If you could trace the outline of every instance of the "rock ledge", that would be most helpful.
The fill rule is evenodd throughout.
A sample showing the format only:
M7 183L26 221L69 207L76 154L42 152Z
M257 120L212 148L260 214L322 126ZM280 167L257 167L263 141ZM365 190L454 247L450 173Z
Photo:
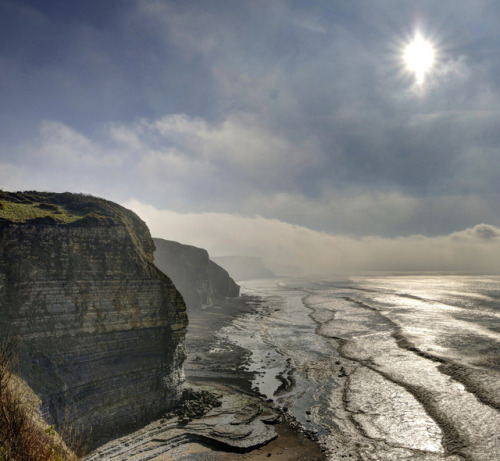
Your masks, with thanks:
M246 452L262 446L276 438L277 434L272 424L276 423L280 417L279 413L261 404L257 399L240 394L232 393L226 390L216 389L210 389L205 386L193 387L195 392L203 392L209 390L220 397L220 406L211 408L205 415L187 422L179 416L169 416L153 422L140 430L102 446L86 457L84 461L113 460L121 460L125 459L135 461L158 460L163 459L170 454L175 457L174 453L180 446L195 442L216 446L235 452Z

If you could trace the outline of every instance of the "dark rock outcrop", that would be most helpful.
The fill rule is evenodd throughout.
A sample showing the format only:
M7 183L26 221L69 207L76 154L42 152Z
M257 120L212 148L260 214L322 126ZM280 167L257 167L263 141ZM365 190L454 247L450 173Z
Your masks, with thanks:
M92 428L93 439L117 434L122 430L157 417L170 408L179 394L183 378L184 342L187 320L183 299L169 278L153 264L154 245L147 227L134 213L114 203L88 196L29 192L21 193L0 192L0 333L16 335L19 353L19 373L42 399L42 411L49 423L58 424L65 418L78 429Z
M156 249L154 255L154 264L172 280L183 296L188 309L195 311L202 306L211 304L215 301L229 297L239 297L239 287L229 275L227 271L209 259L208 252L203 249L188 245L181 244L177 242L154 238Z

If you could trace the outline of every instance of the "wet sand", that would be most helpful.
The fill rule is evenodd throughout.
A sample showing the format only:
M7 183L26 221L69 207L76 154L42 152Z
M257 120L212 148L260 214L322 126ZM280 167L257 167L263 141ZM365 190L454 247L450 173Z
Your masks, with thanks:
M286 424L277 424L276 429L278 436L276 439L264 446L247 453L239 453L220 451L213 447L212 448L196 443L192 443L183 447L182 451L179 451L175 457L168 457L163 461L228 461L249 460L260 461L264 460L285 461L321 461L325 459L324 455L319 448L318 444L310 440L303 434Z
M190 323L186 340L187 358L185 364L186 379L188 383L218 387L222 386L233 391L254 396L250 382L254 374L246 370L249 353L244 349L217 339L214 333L236 317L252 311L262 301L257 297L243 295L237 299L229 299L224 302L219 302L190 316ZM278 437L266 445L247 453L231 453L194 443L185 447L187 451L178 454L177 460L195 461L200 460L278 460L282 461L289 460L318 461L326 459L325 453L311 435L303 432L295 421L284 416L275 427Z

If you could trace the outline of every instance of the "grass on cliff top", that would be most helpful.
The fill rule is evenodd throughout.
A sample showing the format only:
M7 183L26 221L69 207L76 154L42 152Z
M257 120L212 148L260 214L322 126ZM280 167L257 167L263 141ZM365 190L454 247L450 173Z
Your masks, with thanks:
M32 219L50 217L54 218L57 222L67 224L75 221L83 217L82 213L77 214L67 209L63 206L59 206L41 203L17 203L0 201L0 217L8 220L12 222L21 223Z
M0 191L0 218L15 223L23 223L35 219L44 219L53 224L69 224L80 220L84 218L89 219L93 219L94 222L107 220L111 223L116 214L111 208L109 204L106 200L88 195L67 193L49 193L32 191L22 192L8 192Z

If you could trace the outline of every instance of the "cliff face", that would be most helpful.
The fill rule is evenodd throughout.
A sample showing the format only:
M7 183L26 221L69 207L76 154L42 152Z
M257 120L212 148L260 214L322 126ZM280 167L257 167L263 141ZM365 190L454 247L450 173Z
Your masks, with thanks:
M203 249L166 240L155 237L154 241L156 248L154 259L155 265L170 277L183 296L188 308L195 310L204 305L211 304L214 300L239 296L239 287L224 269L209 259L208 252Z
M11 193L0 192L0 330L16 333L19 350L20 374L41 398L43 412L50 423L58 423L68 414L70 422L78 428L92 428L95 438L158 416L172 405L183 379L184 342L187 320L184 301L172 283L153 263L154 245L146 225L133 213L113 203L94 198L69 194Z
M214 258L215 262L216 262L225 269L229 271L238 281L245 280L271 278L275 278L276 276L272 271L265 266L261 257L239 256L226 256L224 257L220 257Z

